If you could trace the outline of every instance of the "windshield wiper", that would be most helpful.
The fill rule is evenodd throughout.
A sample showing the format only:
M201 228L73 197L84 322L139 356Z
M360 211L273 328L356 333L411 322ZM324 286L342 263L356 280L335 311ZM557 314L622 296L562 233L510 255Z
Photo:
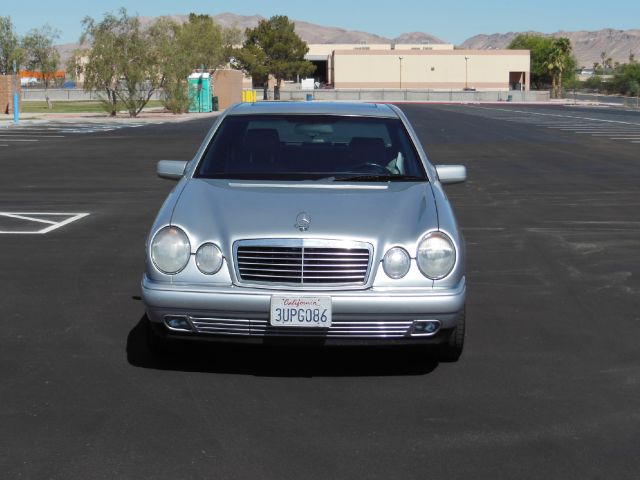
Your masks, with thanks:
M376 174L362 174L352 176L336 177L334 181L339 181L346 182L350 181L359 182L359 181L366 182L368 181L373 182L400 181L417 181L415 182L425 181L426 179L421 177L409 175Z

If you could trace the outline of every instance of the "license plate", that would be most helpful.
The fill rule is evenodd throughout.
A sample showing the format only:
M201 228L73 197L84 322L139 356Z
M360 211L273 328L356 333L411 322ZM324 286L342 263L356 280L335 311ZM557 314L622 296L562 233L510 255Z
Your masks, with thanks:
M270 319L270 325L275 326L308 327L314 327L327 328L331 326L332 318L332 308L331 297L322 297L272 296L271 300Z

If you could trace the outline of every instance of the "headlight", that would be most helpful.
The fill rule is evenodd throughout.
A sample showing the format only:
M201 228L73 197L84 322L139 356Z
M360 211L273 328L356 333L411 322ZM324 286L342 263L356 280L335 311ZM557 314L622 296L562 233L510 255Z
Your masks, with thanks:
M190 243L186 234L180 229L174 226L170 226L162 229L156 234L151 243L151 258L155 266L162 272L170 275L178 273L187 265L191 251Z
M214 243L204 243L198 250L196 254L196 264L199 270L204 274L213 275L219 271L223 262L223 255L219 248Z
M399 279L405 276L408 272L410 267L411 261L409 254L402 248L398 247L394 247L387 251L383 259L383 267L386 274L393 279Z
M441 232L432 232L425 236L419 244L417 254L417 261L420 271L427 277L434 280L440 279L446 277L454 267L456 259L456 251L453 243L448 236Z

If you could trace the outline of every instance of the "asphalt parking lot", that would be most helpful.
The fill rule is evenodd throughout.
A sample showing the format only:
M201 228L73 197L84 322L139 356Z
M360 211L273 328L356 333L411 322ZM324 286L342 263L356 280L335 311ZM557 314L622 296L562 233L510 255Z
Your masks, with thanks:
M211 119L104 131L53 133L34 142L2 142L0 148L0 303L3 313L0 346L0 477L10 479L164 478L311 479L342 478L559 478L637 478L640 467L640 312L640 113L599 108L504 105L402 105L418 132L433 163L465 163L468 168L468 183L446 187L466 237L468 252L468 331L464 355L457 364L438 364L404 351L334 349L325 351L250 348L192 347L180 359L157 360L148 353L140 326L144 311L139 295L145 235L172 183L154 176L157 159L191 159L210 124Z

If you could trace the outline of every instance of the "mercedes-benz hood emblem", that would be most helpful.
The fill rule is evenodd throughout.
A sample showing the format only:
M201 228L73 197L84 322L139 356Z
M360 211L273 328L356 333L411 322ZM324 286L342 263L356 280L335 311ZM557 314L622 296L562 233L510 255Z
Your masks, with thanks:
M296 220L296 222L295 227L299 229L299 230L303 232L308 230L311 223L311 216L306 212L301 212L297 215Z

